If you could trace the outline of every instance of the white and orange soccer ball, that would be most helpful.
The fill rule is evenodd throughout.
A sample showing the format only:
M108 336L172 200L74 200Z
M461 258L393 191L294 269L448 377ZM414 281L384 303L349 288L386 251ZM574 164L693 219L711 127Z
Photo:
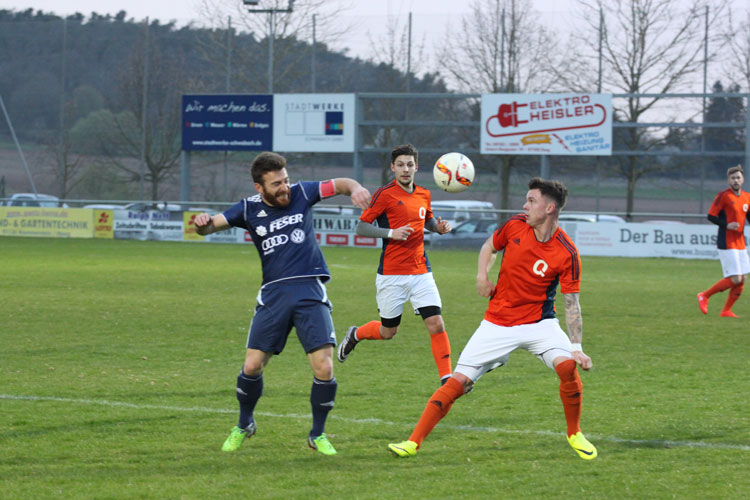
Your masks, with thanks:
M451 152L443 155L436 162L433 169L433 174L436 185L441 189L447 192L454 193L458 193L464 191L472 184L475 174L473 163L467 156L457 152Z

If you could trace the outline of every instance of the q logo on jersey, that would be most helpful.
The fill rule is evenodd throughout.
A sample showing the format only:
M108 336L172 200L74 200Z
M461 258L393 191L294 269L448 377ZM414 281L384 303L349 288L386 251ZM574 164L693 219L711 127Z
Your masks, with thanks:
M261 245L264 255L271 253L275 247L285 244L289 241L289 237L285 234L278 234L280 235L275 235L263 240Z
M548 268L548 264L543 260L540 259L535 262L532 267L533 272L538 275L542 277L544 277L546 272Z

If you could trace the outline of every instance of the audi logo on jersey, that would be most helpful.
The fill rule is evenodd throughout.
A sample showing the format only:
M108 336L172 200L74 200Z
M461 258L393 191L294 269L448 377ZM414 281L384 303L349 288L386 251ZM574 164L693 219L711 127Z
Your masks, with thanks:
M542 277L544 277L547 270L549 266L548 265L544 260L540 259L535 262L532 267L533 272L538 275Z
M267 238L262 241L261 246L262 250L264 251L264 255L272 252L275 247L285 244L289 241L289 237L285 234L281 234L277 235L274 235Z

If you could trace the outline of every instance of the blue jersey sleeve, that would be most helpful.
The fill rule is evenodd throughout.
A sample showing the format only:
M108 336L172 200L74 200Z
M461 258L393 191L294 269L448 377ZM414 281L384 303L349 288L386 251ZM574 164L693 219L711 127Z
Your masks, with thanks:
M244 201L240 201L226 210L223 214L228 222L231 226L236 227L247 228L247 225L245 215L245 205Z
M309 206L313 205L321 201L320 188L320 182L316 181L300 181L299 184L301 188L303 194L308 203Z

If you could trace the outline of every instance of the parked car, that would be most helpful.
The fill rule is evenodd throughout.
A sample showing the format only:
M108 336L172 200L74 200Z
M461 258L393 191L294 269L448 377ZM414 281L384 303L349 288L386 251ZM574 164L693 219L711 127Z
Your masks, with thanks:
M102 210L106 209L115 210L120 209L124 209L124 205L112 204L87 204L82 207L82 208L86 208Z
M61 203L59 198L55 196L43 194L25 193L17 193L12 195L6 202L6 206L27 207L67 208L69 206L65 203Z
M441 217L443 220L447 220L452 226L456 227L460 223L472 219L496 220L497 216L492 202L472 200L439 200L431 202L431 207L435 218Z
M456 226L448 233L442 235L435 233L429 233L425 234L425 245L431 248L468 248L478 250L486 240L498 227L498 222L496 218L473 218L460 223Z
M123 208L130 211L147 211L151 210L160 211L168 211L173 212L182 211L181 205L177 204L162 202L134 202L126 204Z
M625 219L619 216L603 214L598 215L592 214L570 213L562 212L557 219L561 222L590 222L613 223L626 223Z

